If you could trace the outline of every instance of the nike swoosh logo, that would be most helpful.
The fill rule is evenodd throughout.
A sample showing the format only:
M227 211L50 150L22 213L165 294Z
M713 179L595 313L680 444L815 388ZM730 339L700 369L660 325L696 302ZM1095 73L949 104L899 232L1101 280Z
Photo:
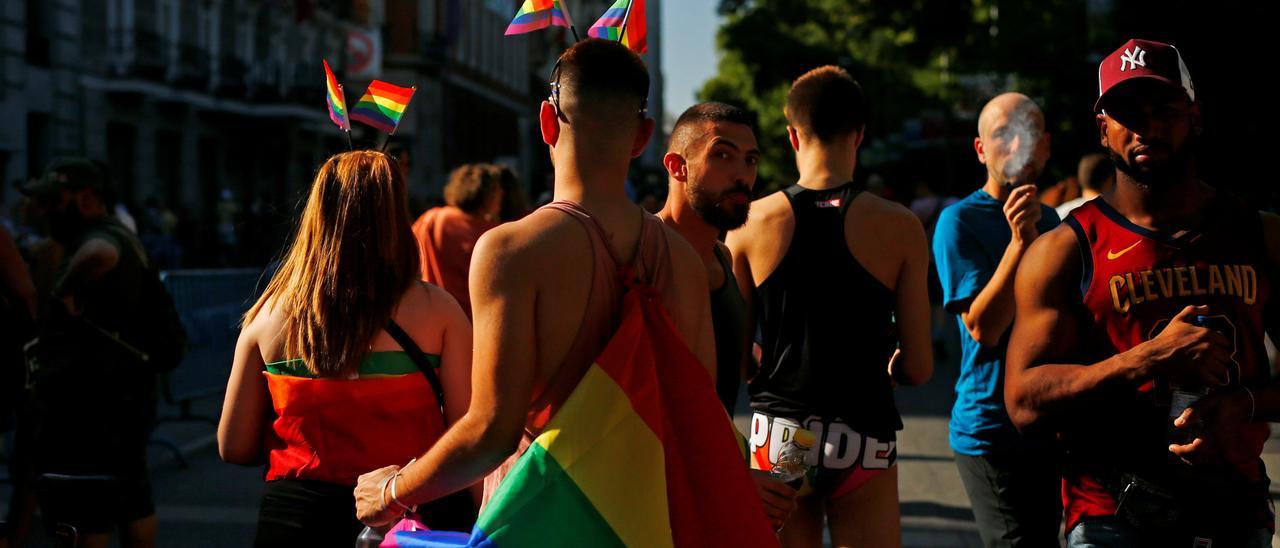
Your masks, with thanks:
M1140 240L1132 245L1118 252L1114 252L1109 250L1107 256L1109 260L1113 260L1117 259L1133 249L1142 242Z

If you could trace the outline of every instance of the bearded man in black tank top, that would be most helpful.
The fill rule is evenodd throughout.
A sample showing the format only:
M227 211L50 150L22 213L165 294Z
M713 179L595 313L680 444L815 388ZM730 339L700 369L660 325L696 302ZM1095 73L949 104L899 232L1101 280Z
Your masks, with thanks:
M760 154L754 132L754 122L747 112L738 107L716 102L707 102L692 106L681 115L673 128L664 161L669 177L670 190L665 204L658 216L690 242L703 260L711 289L713 323L716 336L717 371L716 390L727 411L732 415L740 384L746 373L748 341L745 304L733 278L729 250L719 239L725 232L742 226L747 220Z
M666 224L681 234L699 254L707 271L717 360L716 389L727 412L732 415L741 385L747 373L749 352L748 309L733 273L729 248L718 240L726 231L738 228L746 222L760 155L754 131L754 120L744 109L723 103L706 102L692 106L679 117L672 131L664 164L668 172L670 189L663 210L657 214ZM768 516L778 528L794 508L795 490L785 484L771 480L767 473L757 472L754 477Z
M763 354L759 371L748 384L754 413L749 443L753 468L770 469L776 461L780 447L797 426L815 432L818 442L805 460L815 469L801 489L796 509L779 533L784 546L821 546L824 515L835 545L900 546L895 438L902 425L892 394L894 384L918 385L933 373L927 292L928 252L923 226L907 208L865 192L852 182L858 149L863 140L866 108L861 87L844 69L826 65L797 78L786 100L788 131L801 177L797 185L754 202L748 223L728 236L736 278L759 324Z

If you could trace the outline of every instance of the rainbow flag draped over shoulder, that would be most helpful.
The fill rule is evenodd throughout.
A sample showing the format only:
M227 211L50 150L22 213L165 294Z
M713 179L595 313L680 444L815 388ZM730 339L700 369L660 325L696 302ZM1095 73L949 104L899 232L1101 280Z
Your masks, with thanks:
M647 53L647 20L644 0L616 0L612 6L598 19L588 31L588 35L595 38L618 41L639 54Z
M526 33L554 26L569 27L570 23L567 16L567 11L563 9L562 0L525 0L520 9L505 32L505 35L513 35Z
M400 531L389 533L382 547L517 547L536 546L581 547L638 546L647 547L778 546L746 467L735 430L714 392L710 377L685 345L650 289L633 287L624 297L622 321L617 333L520 459L482 511L470 536L464 539L450 532Z
M326 74L327 100L331 120L345 131L350 131L350 123L347 117L347 113L343 88L337 81L326 60L322 59Z
M364 94L351 111L351 119L365 123L389 134L394 132L416 88L406 88L387 83L379 80L373 80Z

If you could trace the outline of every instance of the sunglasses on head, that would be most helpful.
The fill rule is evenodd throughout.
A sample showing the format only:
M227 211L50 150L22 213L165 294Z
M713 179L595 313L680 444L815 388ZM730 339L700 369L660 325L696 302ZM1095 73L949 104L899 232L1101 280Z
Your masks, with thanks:
M550 90L548 101L552 104L558 118L567 123L569 122L560 106L559 101L561 86L560 82L561 70L561 60L558 59L552 70L552 80L549 84ZM638 115L643 119L647 114L647 98L641 100L641 105L638 111Z

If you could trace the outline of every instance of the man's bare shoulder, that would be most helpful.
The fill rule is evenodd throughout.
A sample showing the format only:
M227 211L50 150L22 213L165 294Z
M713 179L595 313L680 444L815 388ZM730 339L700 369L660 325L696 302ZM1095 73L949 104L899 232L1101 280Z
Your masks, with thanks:
M1076 233L1065 222L1039 236L1033 243L1031 249L1041 246L1050 250L1054 253L1076 252L1079 242Z
M766 229L783 222L788 222L794 218L790 202L783 193L779 191L753 201L750 210L747 223L742 228L747 229Z
M679 275L683 272L687 272L691 270L698 270L705 271L701 258L689 242L673 228L663 223L662 226L669 248L670 260L675 273ZM677 279L677 284L683 280Z
M119 259L121 243L114 239L103 236L95 236L87 239L76 249L73 255L73 260L76 261L97 264L107 264L114 265Z
M907 207L897 202L869 193L863 193L849 206L855 210L849 218L864 219L889 233L896 233L902 230L910 230L923 226L918 217Z
M775 192L752 202L747 221L743 226L730 232L727 239L727 243L731 249L743 249L743 246L761 240L760 236L769 235L774 235L786 228L789 224L794 222L794 217L789 201L782 192Z
M789 201L783 192L778 191L752 202L747 222L741 227L730 232L726 239L727 246L732 250L735 260L767 263L771 261L767 256L774 251L780 239L789 241L794 225L794 215Z
M567 245L577 242L587 243L586 235L577 222L568 215L550 210L538 210L519 220L505 223L485 232L478 241L474 253L475 260L501 259L504 263L532 261L543 262L550 258L557 258L579 246Z
M1081 274L1081 262L1076 233L1067 225L1062 224L1039 236L1032 244L1024 256L1017 276L1028 276L1040 281L1059 280L1071 277L1078 278Z

